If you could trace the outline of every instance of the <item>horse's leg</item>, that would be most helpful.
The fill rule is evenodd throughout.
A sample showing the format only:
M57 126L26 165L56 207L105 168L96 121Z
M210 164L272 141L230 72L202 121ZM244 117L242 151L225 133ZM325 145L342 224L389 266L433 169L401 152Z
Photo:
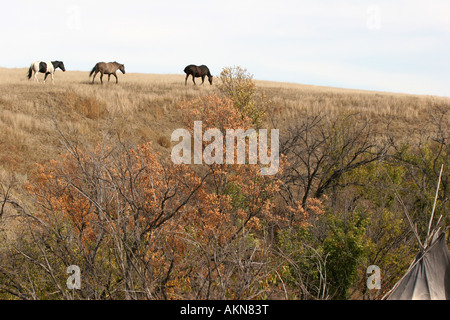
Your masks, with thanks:
M54 73L53 72L51 73L52 85L54 82Z
M116 74L116 72L114 72L113 75L115 76L116 80L116 85L118 82L118 78Z
M92 85L94 82L95 76L97 75L98 71L95 71L94 76L93 74Z
M201 85L205 84L204 83L205 75L202 76L202 81Z
M38 72L34 71L34 80L39 83L39 81L37 77Z
M45 74L43 83L45 83L46 79L49 74L47 71Z
M185 80L185 85L187 85L187 80L189 76L189 74L187 74Z
M110 78L111 74L108 74L108 82L110 82Z
M103 84L102 77L103 79L103 72L99 72L102 74L100 76L101 84Z
M195 73L193 73L192 76L193 81L194 85L196 85L195 80Z

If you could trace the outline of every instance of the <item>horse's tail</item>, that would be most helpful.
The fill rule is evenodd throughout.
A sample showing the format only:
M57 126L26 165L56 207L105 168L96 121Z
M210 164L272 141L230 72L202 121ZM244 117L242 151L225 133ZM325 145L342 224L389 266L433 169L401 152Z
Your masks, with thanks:
M93 68L90 73L89 76L90 78L92 75L95 71L98 65L98 62Z
M28 76L27 74L28 79L31 79L32 75L32 69L33 65L31 65L28 71Z

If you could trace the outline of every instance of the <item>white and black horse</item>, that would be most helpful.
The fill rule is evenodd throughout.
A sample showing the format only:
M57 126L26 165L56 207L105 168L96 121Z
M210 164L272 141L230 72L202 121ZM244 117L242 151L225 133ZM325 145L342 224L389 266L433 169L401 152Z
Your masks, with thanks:
M57 68L59 68L64 72L65 72L65 68L63 62L61 61L55 61L47 62L41 61L37 61L33 63L32 63L28 71L28 79L32 79L31 78L34 71L34 80L38 82L37 73L43 73L45 74L43 82L45 83L45 81L48 75L51 74L52 82L53 84L54 77L54 73Z

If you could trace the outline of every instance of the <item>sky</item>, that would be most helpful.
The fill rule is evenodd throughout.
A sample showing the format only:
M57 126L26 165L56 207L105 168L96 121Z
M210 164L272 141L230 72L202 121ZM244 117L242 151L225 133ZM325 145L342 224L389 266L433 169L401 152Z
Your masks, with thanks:
M450 97L450 0L393 0L389 1L341 0L228 0L224 1L202 0L91 1L50 1L16 0L3 3L0 24L0 67L19 68L27 67L36 60L63 60L67 70L89 71L99 61L117 61L124 64L127 72L167 74L181 74L187 64L206 64L214 75L219 75L223 67L242 66L257 79L334 87L444 96Z

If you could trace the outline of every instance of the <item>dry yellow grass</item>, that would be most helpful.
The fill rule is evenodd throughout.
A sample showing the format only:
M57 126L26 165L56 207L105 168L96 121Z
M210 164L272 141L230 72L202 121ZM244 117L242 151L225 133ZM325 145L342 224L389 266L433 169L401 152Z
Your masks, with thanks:
M442 97L371 91L358 90L334 88L283 83L279 83L258 81L258 86L265 91L272 100L274 108L278 111L277 117L284 123L289 122L294 118L303 116L308 112L314 113L320 110L328 114L335 114L345 111L359 113L362 118L370 121L376 125L384 126L390 123L390 129L398 138L405 137L405 130L417 130L423 127L430 113L437 108L450 109L450 98Z
M147 141L154 141L155 148L164 151L167 147L167 140L173 130L181 125L182 115L177 108L179 99L191 99L201 94L208 94L214 91L214 87L205 86L201 87L185 86L183 75L167 75L119 74L119 85L112 82L101 85L97 82L93 86L89 81L88 72L56 72L54 85L48 79L46 84L26 80L26 69L0 69L0 139L2 147L0 154L1 166L14 170L25 172L31 169L34 162L46 161L58 155L58 137L54 124L53 117L63 130L78 134L88 141L94 142L106 128L118 129L124 138L128 138L136 142ZM165 141L162 147L156 140ZM40 74L41 81L44 76Z
M54 85L48 79L46 84L29 81L26 77L27 69L0 69L0 170L6 172L14 171L25 175L34 168L34 162L43 162L56 157L61 151L53 119L57 121L61 129L73 135L78 135L88 142L95 143L106 129L113 129L119 132L124 139L129 139L136 143L152 140L155 150L168 155L170 151L170 137L173 130L183 125L183 115L177 106L184 99L188 100L203 95L218 93L217 82L212 86L208 84L194 87L191 82L184 86L184 75L124 74L118 73L119 85L112 82L99 85L99 78L93 86L87 72L74 71L56 72ZM450 108L450 98L422 96L342 89L263 81L256 81L257 87L265 93L270 102L267 106L268 126L276 124L281 130L307 114L320 110L327 114L335 114L345 111L358 112L363 119L368 119L385 130L389 123L389 130L399 138L408 138L422 134L425 127L428 114L437 108ZM40 73L39 80L44 77Z

